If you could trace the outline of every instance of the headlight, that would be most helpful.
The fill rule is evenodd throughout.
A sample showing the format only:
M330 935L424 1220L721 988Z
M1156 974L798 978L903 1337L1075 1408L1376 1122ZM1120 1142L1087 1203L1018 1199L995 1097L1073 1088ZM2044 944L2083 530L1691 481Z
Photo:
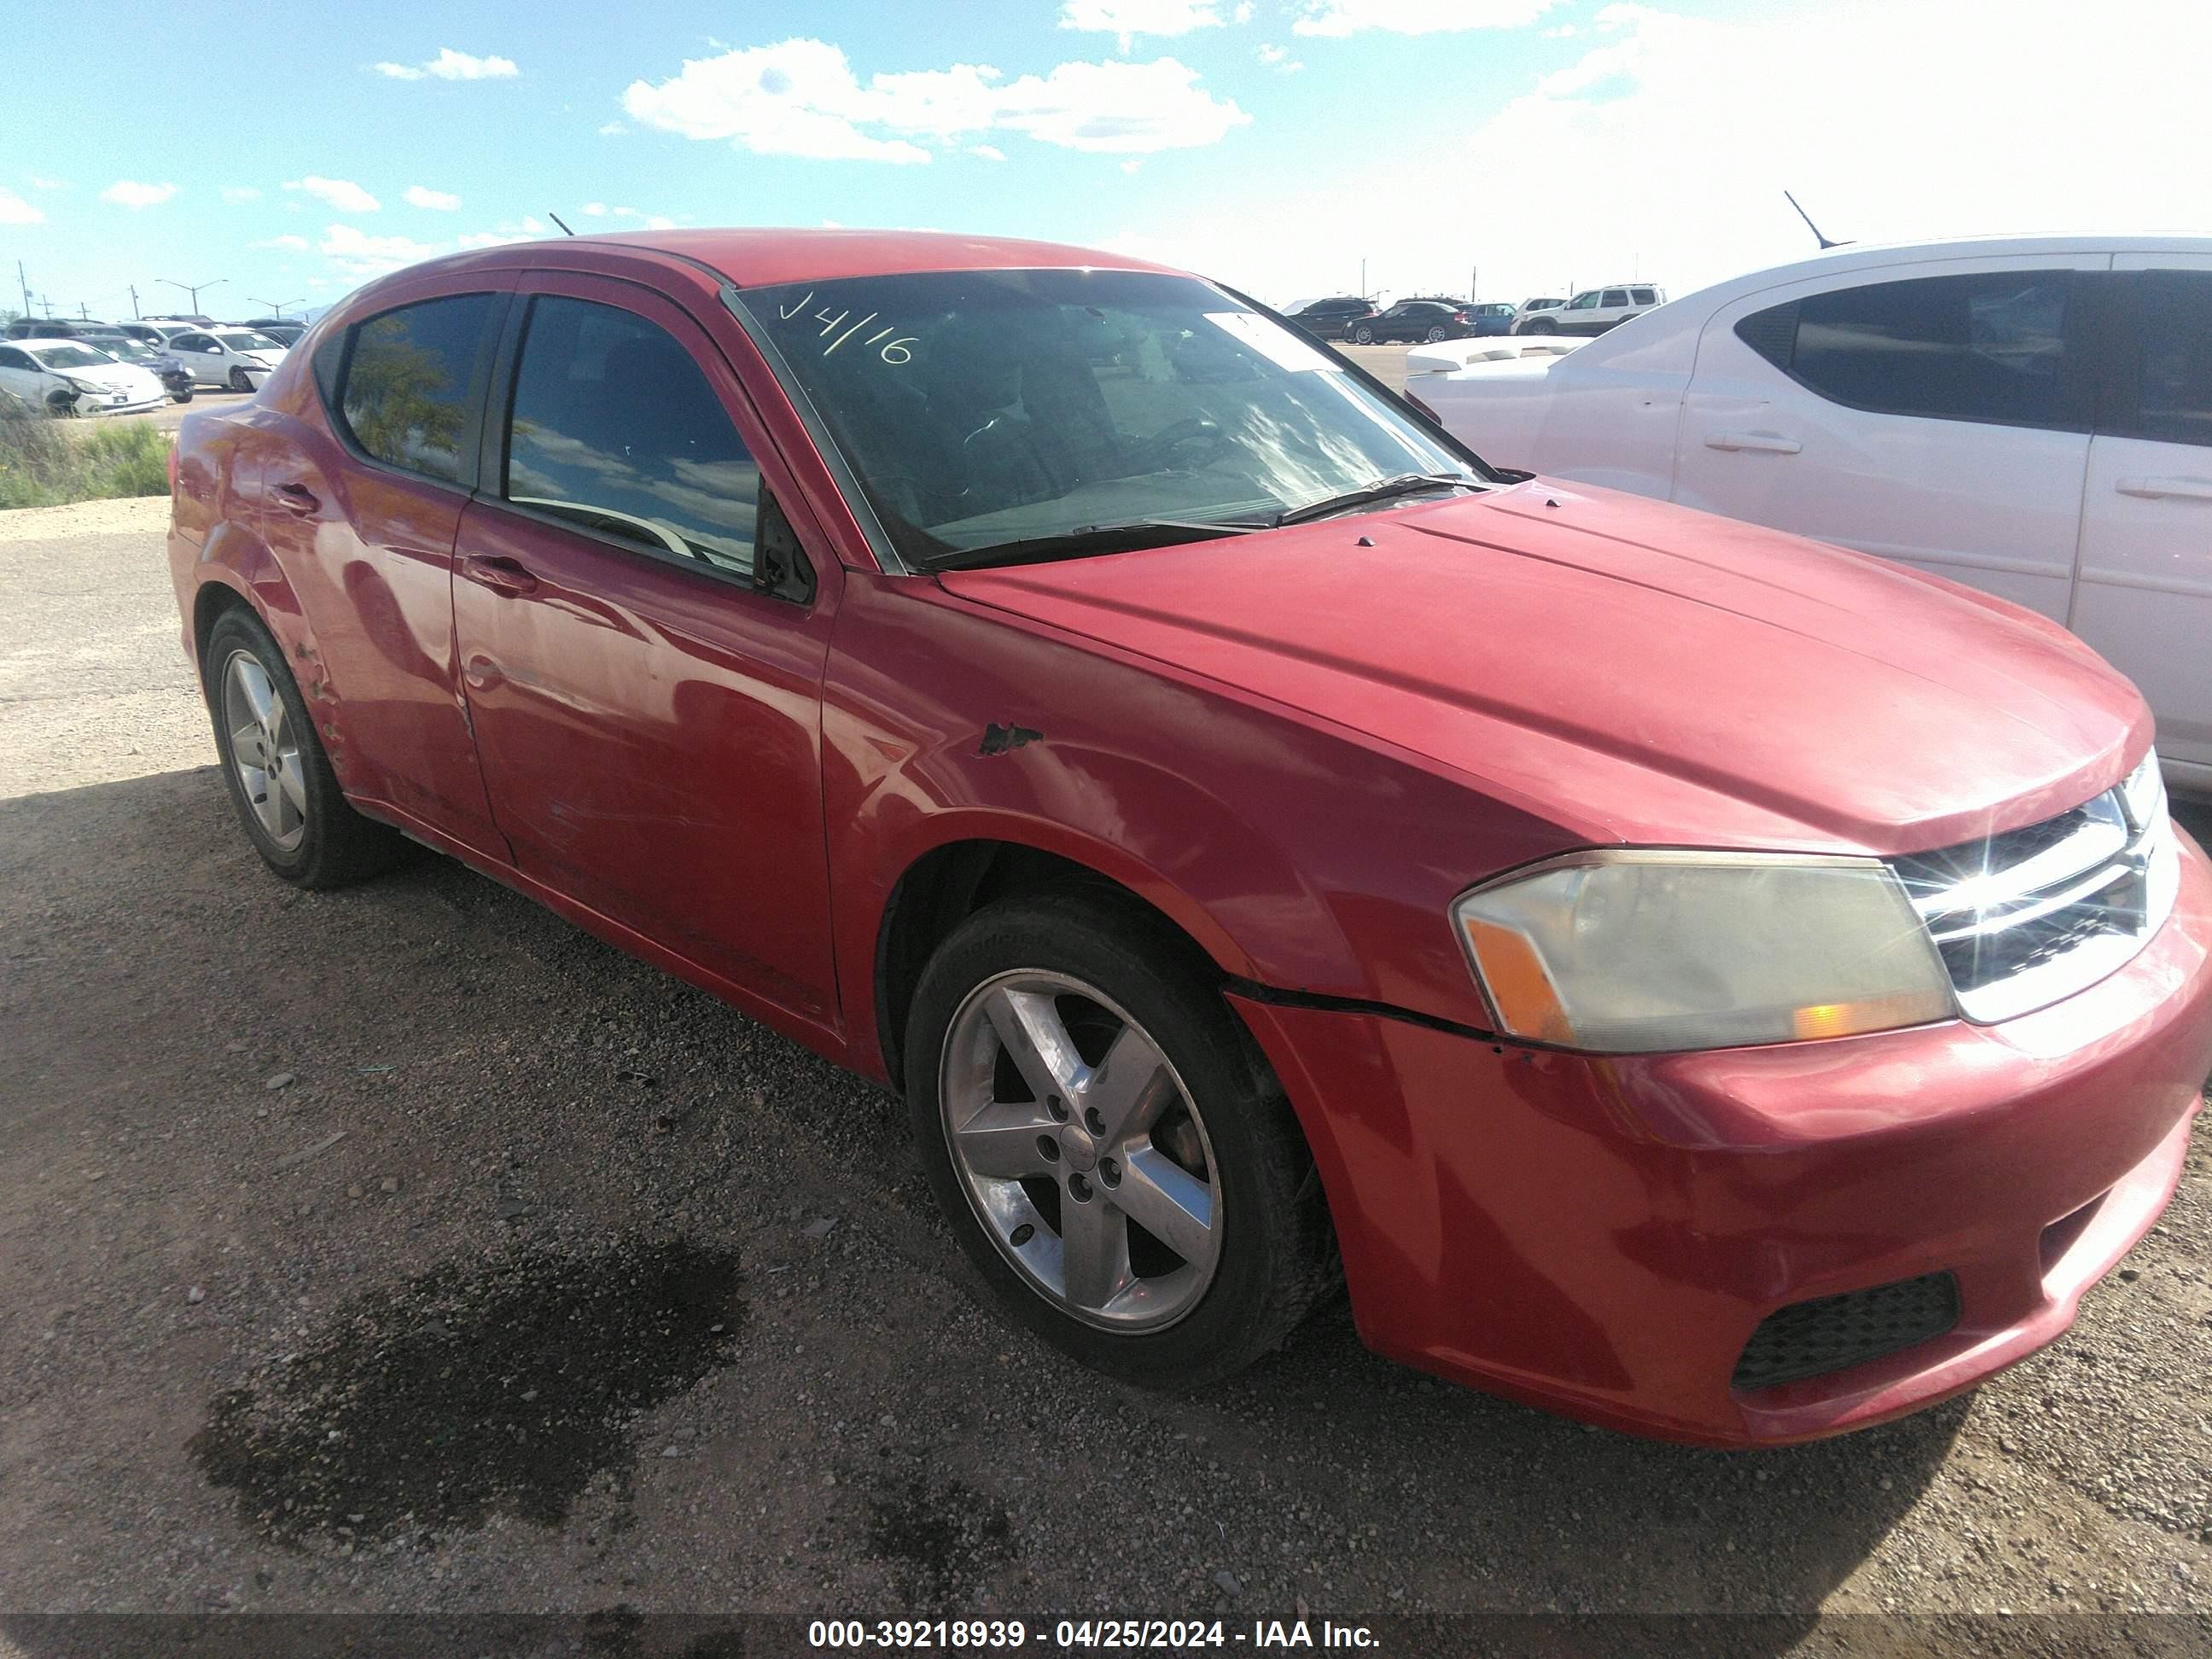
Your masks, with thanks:
M1502 1034L1565 1048L1613 1053L1706 1048L1835 1036L1923 1024L1956 1014L1950 979L1931 939L1893 873L1878 860L1658 851L1577 854L1478 889L1456 902L1454 920Z

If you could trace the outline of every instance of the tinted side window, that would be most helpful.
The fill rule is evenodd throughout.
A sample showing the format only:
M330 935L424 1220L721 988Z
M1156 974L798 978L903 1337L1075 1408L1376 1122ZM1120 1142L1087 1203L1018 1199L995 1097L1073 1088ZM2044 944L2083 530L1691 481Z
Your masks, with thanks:
M2068 425L2070 401L2064 368L2069 272L2021 271L1935 277L1872 284L1817 295L1740 320L1738 336L1810 389L1838 403L1877 412L2014 424Z
M204 351L211 348L212 343L207 337L197 333L186 332L173 337L173 343L177 349Z
M1639 306L1651 306L1656 303L1656 292L1653 289L1638 288L1631 291L1632 303Z
M339 387L338 415L355 441L371 456L389 465L442 480L457 481L462 477L460 450L469 410L474 373L493 313L495 295L478 294L441 298L392 310L354 327Z
M760 477L758 469L690 351L657 325L624 310L569 298L548 296L533 301L517 372L502 490L507 499L548 512L652 552L686 558L738 575L752 572Z
M1601 304L1607 307L1622 307L1627 306L1629 302L1626 289L1609 289L1604 291Z
M27 355L21 350L11 349L0 349L0 367L19 369L29 369L32 365Z
M2137 279L2137 334L2142 346L2135 434L2142 437L2200 445L2212 445L2212 271L2149 270Z
M1597 305L1600 296L1599 292L1595 290L1584 292L1574 297L1564 308L1572 309L1592 308Z

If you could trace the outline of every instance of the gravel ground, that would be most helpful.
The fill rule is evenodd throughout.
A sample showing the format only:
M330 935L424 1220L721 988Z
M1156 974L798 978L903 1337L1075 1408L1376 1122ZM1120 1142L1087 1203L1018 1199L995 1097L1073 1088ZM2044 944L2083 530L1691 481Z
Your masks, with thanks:
M1763 1455L1700 1453L1596 1431L1416 1376L1364 1353L1340 1311L1246 1377L1188 1400L1107 1384L994 1322L936 1218L889 1098L459 866L426 855L361 889L302 896L266 876L233 825L180 653L155 501L0 515L0 1615L78 1610L561 1611L625 1620L621 1610L1271 1615L1544 1610L1782 1614L1762 1649L1937 1650L1916 1625L1814 1626L1816 1613L2212 1612L2212 1486L2203 1380L2212 1360L2212 1164L2200 1145L2171 1212L2057 1346L1956 1403L1847 1440ZM2110 1625L2015 1628L2022 1650L2075 1650ZM0 1650L71 1650L22 1617L0 1620ZM2142 1650L2183 1651L2154 1624Z

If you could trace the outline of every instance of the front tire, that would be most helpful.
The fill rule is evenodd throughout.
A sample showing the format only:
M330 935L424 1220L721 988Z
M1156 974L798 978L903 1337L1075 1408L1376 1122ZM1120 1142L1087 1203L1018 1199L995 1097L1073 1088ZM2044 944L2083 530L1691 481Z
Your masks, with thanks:
M234 368L230 372L228 379L229 387L235 392L250 394L253 390L249 375L242 368Z
M1529 335L1553 335L1558 332L1557 323L1547 318L1540 317L1528 321L1524 331Z
M311 890L337 887L379 873L394 862L404 844L395 830L361 816L345 801L303 699L275 640L251 611L233 608L216 621L203 653L204 685L222 769L241 825L264 862L281 878Z
M1231 1375L1286 1340L1337 1273L1334 1243L1313 1164L1287 1103L1246 1044L1196 951L1146 910L1110 893L1073 889L1002 902L970 916L940 946L923 974L908 1020L906 1071L913 1133L931 1183L960 1243L1006 1314L1097 1370L1144 1387L1186 1389Z

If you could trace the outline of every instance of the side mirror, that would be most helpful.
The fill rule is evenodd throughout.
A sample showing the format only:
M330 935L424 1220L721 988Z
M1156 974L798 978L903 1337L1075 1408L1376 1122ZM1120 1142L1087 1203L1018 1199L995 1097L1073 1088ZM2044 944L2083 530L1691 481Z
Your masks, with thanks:
M752 585L756 591L804 604L811 601L816 587L812 568L788 521L763 481L757 515Z

